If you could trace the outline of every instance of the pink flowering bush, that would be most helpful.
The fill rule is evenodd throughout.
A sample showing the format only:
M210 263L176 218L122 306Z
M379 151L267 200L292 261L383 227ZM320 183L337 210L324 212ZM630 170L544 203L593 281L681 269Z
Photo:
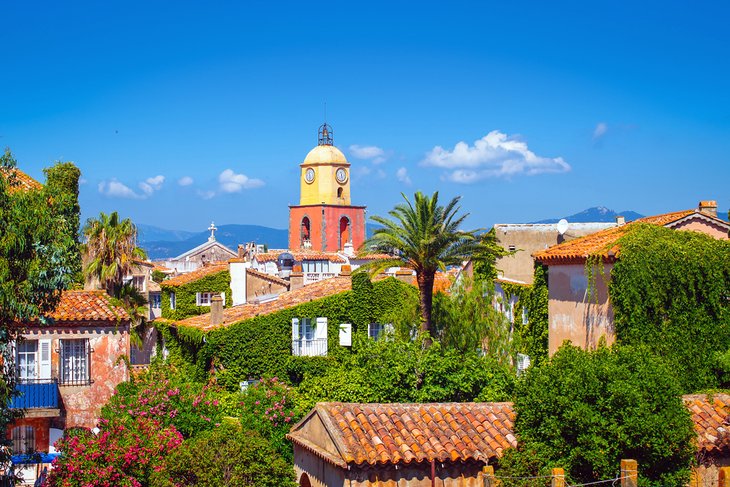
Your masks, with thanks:
M62 451L63 455L54 460L52 469L45 485L51 487L142 487L153 471L161 469L166 454L175 449L183 442L183 436L172 426L165 426L152 419L139 417L128 425L107 423L101 426L98 436L90 433L70 435L63 438L56 443L56 447Z
M132 381L118 385L116 393L102 410L102 419L114 423L127 423L137 418L150 418L164 425L173 426L187 438L220 424L223 414L230 414L229 407L224 407L232 402L230 393L217 386L214 380L206 384L185 381L170 367L157 367L149 370Z
M291 427L301 418L301 413L296 406L298 402L295 389L275 377L268 379L263 379L258 383L249 387L243 394L240 402L241 412L240 416L243 427L257 431L270 442L273 447L285 458L291 460L293 455L291 444L285 437Z

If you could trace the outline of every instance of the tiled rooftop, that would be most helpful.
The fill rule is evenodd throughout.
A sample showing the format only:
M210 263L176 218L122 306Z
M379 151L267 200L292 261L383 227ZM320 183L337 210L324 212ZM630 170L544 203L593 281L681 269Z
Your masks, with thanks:
M42 188L42 184L31 177L19 169L15 167L12 171L15 177L14 179L15 185L10 187L9 190L11 193L19 191L37 190ZM2 176L6 176L9 172L5 170L1 170L0 173Z
M347 276L340 276L316 282L295 290L281 294L271 301L258 304L251 303L223 309L223 322L219 325L211 325L209 313L192 317L175 322L177 325L197 328L203 331L208 331L215 328L251 318L260 315L266 315L304 303L351 290L351 278Z
M730 449L730 395L722 393L708 395L706 394L686 395L682 397L691 414L697 436L698 450L710 453L727 453Z
M104 321L111 321L115 322L128 320L129 316L123 308L112 303L108 294L104 291L95 291L69 290L62 293L59 304L50 316L57 322L61 322L93 321L97 322Z
M260 263L269 262L276 262L281 253L287 252L293 255L296 261L311 260L327 260L336 263L346 263L347 261L343 256L333 252L321 252L309 250L277 250L264 253L259 253L252 257Z
M610 228L551 247L533 254L534 258L538 261L549 264L581 262L591 255L599 255L605 260L609 261L616 258L620 251L616 243L635 223L645 223L663 226L669 225L697 212L696 210L686 210L642 218L627 224Z
M460 461L475 460L487 462L491 458L500 457L505 449L517 446L513 433L514 413L511 403L435 403L413 404L362 404L333 402L318 404L310 414L291 429L288 439L326 458L328 454L303 433L302 427L314 414L318 415L332 437L344 463L351 464L406 463L428 461Z
M201 267L191 272L179 275L163 281L162 284L163 287L175 287L187 284L198 280L204 277L228 270L228 263L217 263Z
M274 283L289 287L289 281L286 280L277 276L258 271L250 267L246 269L246 273Z

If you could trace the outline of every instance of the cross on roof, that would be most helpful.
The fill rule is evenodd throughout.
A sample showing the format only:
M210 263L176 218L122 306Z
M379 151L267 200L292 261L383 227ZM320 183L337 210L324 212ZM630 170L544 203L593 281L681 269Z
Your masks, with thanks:
M211 231L211 234L208 240L211 241L215 241L215 231L219 229L216 226L215 228L214 222L211 222L211 224L209 228L207 229Z

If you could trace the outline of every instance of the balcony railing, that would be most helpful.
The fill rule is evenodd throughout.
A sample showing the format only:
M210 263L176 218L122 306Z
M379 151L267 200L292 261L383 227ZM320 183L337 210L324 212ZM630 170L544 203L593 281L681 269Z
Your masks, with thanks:
M55 409L59 409L59 391L57 379L19 379L16 385L16 389L20 394L9 401L9 408L14 409L30 409L34 408Z
M304 285L314 283L326 279L332 278L337 276L337 274L332 272L304 272Z
M327 338L320 339L308 339L292 340L292 354L295 356L327 356L328 344Z

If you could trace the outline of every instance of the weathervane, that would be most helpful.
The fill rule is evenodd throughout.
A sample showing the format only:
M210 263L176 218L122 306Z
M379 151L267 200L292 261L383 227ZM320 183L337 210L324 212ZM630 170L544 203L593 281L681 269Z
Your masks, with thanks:
M215 227L214 222L211 222L211 224L209 228L207 229L211 231L211 234L209 238L208 239L209 242L215 241L215 231L219 228Z

